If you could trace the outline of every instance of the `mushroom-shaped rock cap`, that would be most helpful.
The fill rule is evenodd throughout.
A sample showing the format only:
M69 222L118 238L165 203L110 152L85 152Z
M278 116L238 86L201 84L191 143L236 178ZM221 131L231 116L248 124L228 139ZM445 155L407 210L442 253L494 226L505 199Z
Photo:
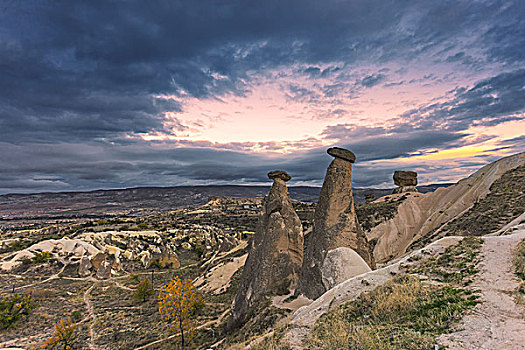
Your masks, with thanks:
M280 170L274 170L276 171L272 171L267 174L269 178L273 180L278 178L281 179L286 182L287 180L288 182L291 178L291 177L287 172Z
M395 185L400 186L416 186L417 184L417 173L413 171L395 171L393 177L393 178Z
M354 163L356 158L355 154L349 150L337 147L332 147L327 150L327 153L332 156L338 158Z

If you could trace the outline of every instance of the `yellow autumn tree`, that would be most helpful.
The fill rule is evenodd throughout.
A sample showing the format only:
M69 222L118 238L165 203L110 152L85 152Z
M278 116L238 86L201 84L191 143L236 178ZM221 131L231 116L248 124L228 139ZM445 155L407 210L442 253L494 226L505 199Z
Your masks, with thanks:
M162 321L168 324L173 332L180 333L181 345L183 350L184 348L186 339L190 339L193 334L195 323L193 319L196 310L202 303L202 298L193 284L190 279L180 279L178 276L161 288L158 299L159 311Z
M71 350L76 340L76 335L75 333L76 325L71 323L71 319L69 316L67 319L63 319L54 325L55 329L55 333L44 344L43 348L50 349L56 348L66 350Z

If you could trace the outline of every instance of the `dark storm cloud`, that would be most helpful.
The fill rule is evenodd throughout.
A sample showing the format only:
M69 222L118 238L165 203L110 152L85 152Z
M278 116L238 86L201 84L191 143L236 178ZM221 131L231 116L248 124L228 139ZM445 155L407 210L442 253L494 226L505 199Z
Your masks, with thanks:
M375 75L370 75L362 79L360 83L364 86L367 87L372 87L379 84L380 83L385 80L386 76L383 74L379 74Z
M474 125L493 126L507 121L523 119L523 113L525 113L525 69L519 69L514 71L503 73L491 78L480 81L471 88L460 88L455 91L452 98L448 102L427 105L408 111L400 116L401 123L400 129L409 124L422 129L432 127L452 131L460 131L465 130Z
M1 136L3 140L17 141L86 139L114 137L123 133L149 132L161 129L162 111L179 110L180 106L156 105L151 95L163 93L177 93L183 90L196 97L232 93L241 95L246 92L246 73L291 64L342 61L348 64L399 59L407 62L425 52L446 44L449 53L440 58L460 57L464 51L453 52L460 40L450 40L480 30L479 45L488 60L523 62L523 21L516 14L523 13L523 4L491 2L475 3L451 1L411 4L403 2L355 1L344 3L333 1L250 2L238 0L229 2L203 1L152 2L130 1L117 4L105 1L74 2L70 1L17 2L5 0L2 5L0 47ZM327 75L338 68L321 69L313 65L305 71L312 75ZM380 74L364 78L361 83L367 87L377 84L384 76Z
M249 72L262 74L269 69L298 65L306 67L303 73L314 79L338 76L342 68L332 62L343 62L346 68L362 64L397 62L404 67L423 55L432 55L435 62L448 62L477 67L483 63L509 65L508 72L480 82L472 88L458 89L449 102L422 106L406 113L394 128L356 129L361 138L350 143L348 129L328 128L322 136L356 150L361 161L401 157L431 146L447 147L462 140L468 125L491 125L521 117L524 103L524 72L510 67L525 63L525 27L523 2L492 2L428 1L415 3L400 1L244 1L128 1L124 2L92 1L3 1L0 6L0 192L120 187L153 184L176 184L194 181L213 182L249 182L266 181L265 172L279 166L291 171L297 181L320 181L330 159L321 148L278 159L228 150L213 150L214 143L191 143L157 147L125 136L164 130L164 112L178 112L184 107L174 100L156 99L156 95L186 93L197 98L247 94L250 88ZM385 82L387 71L378 71L357 81L352 77L350 84L366 88ZM323 94L328 98L344 92L346 75L341 74L334 82L323 86ZM298 86L290 86L291 98L315 103L319 96ZM475 33L476 59L461 39L471 37ZM366 169L371 178L383 179L388 169L380 173ZM188 126L178 120L174 132L183 132ZM356 184L370 182L359 175Z

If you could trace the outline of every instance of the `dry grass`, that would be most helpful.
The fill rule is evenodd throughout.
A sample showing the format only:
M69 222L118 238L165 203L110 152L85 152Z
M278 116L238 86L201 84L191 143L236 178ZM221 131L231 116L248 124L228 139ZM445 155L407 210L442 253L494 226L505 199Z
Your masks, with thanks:
M450 287L440 287L423 283L416 277L405 275L397 278L367 293L363 293L359 298L336 309L320 318L314 327L308 339L309 349L376 349L380 350L423 349L433 349L435 336L447 332L453 322L460 319L466 310L477 304L477 296L466 290Z
M274 330L272 334L266 337L256 344L250 347L251 350L287 350L291 348L287 342L283 341L283 337L288 329L287 325L282 327L279 327Z
M438 283L427 283L412 275L401 275L367 293L363 293L356 299L336 308L323 316L317 321L308 338L308 349L316 349L405 350L434 349L436 336L450 331L454 323L462 318L467 310L479 303L477 294L465 287L477 271L478 257L482 243L481 239L473 237L466 237L458 244L450 247L440 256L419 261L409 272L421 274L425 274Z
M515 299L516 303L521 305L525 305L525 239L518 243L516 250L513 253L513 262L515 267L515 271L516 275L520 278L520 285L517 290Z

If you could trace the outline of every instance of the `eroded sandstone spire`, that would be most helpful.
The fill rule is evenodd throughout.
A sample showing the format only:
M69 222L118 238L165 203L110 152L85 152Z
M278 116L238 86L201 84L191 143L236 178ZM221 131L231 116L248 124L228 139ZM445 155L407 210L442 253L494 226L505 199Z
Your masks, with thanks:
M243 324L247 311L260 298L268 293L284 294L293 293L296 287L299 278L303 255L303 235L301 222L292 205L285 182L292 178L285 171L271 171L267 176L274 181L270 191L263 201L263 207L260 213L255 235L250 244L250 250L244 268L239 288L236 296L227 328L232 329L238 327Z
M355 212L352 190L352 164L355 160L355 156L350 150L334 147L326 151L334 158L327 170L315 213L313 230L307 237L306 247L297 294L301 293L311 299L317 298L327 290L347 279L361 273L370 271L370 267L375 267L372 252L365 236L358 224Z

